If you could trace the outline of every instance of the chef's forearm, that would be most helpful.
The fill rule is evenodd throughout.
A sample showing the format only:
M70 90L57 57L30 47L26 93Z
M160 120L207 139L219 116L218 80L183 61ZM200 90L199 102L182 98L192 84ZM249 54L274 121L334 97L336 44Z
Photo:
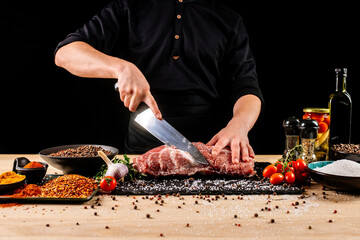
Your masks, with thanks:
M233 111L233 117L231 120L231 124L236 124L238 129L243 132L249 132L256 122L259 116L261 109L261 101L257 96L249 94L250 95L245 95L238 99L234 106Z
M121 71L121 69L126 67L129 62L118 58L107 55L97 50L88 44L80 41L71 43L60 48L57 52L55 56L55 63L56 65L65 69L77 76L83 77L98 78L112 78L116 79Z

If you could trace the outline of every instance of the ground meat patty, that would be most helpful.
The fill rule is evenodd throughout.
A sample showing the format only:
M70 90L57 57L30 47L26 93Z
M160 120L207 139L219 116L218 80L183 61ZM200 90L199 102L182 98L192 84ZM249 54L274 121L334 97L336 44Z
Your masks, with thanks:
M195 147L199 149L209 163L209 166L198 164L190 154L184 151L164 145L157 147L134 159L134 167L141 172L155 177L162 176L177 175L190 176L197 173L206 174L221 174L233 176L252 176L255 174L254 167L254 160L245 161L241 161L237 164L233 164L231 158L231 151L227 149L222 150L218 156L214 157L211 153L213 146L209 146L199 142L198 143L194 143Z

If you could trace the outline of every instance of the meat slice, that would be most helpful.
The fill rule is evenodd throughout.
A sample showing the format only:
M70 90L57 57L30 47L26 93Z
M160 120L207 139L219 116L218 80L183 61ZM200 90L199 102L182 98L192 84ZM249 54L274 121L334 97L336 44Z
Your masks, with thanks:
M197 173L204 174L221 174L240 177L241 176L252 176L255 174L254 167L254 160L245 161L241 161L237 164L233 164L231 160L231 152L229 149L225 149L220 152L218 156L214 157L211 153L213 146L208 146L199 142L194 144L209 162L209 166L205 166L197 163L189 153L175 148L164 145L157 147L134 159L134 168L143 173L156 177L161 176L177 175L190 176Z

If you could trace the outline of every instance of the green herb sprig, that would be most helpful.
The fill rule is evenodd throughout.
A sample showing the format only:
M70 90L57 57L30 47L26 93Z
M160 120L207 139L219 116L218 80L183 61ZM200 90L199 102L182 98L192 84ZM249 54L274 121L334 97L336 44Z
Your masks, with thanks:
M111 160L114 163L121 163L127 166L128 168L128 174L125 176L124 181L132 181L140 179L144 179L148 176L145 174L141 173L135 169L132 162L130 162L130 159L126 154L122 156L125 159L122 159L115 157ZM105 164L103 164L100 168L98 172L94 177L95 180L99 182L104 177L107 170L107 165Z
M292 161L296 161L302 153L303 152L303 148L302 145L296 145L296 146L288 151L284 159L283 157L279 159L278 158L278 162L282 163L283 167L282 167L284 172L285 170Z

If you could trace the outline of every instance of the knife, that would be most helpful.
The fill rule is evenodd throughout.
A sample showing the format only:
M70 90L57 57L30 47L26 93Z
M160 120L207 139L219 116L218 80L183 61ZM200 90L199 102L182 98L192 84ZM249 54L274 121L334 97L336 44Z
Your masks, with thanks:
M198 163L204 165L210 165L206 159L198 149L187 139L179 132L166 121L164 119L160 120L156 118L150 108L148 108L140 113L135 117L135 121L139 124L154 136L166 145L170 146L174 146L178 149L188 152L194 159Z

